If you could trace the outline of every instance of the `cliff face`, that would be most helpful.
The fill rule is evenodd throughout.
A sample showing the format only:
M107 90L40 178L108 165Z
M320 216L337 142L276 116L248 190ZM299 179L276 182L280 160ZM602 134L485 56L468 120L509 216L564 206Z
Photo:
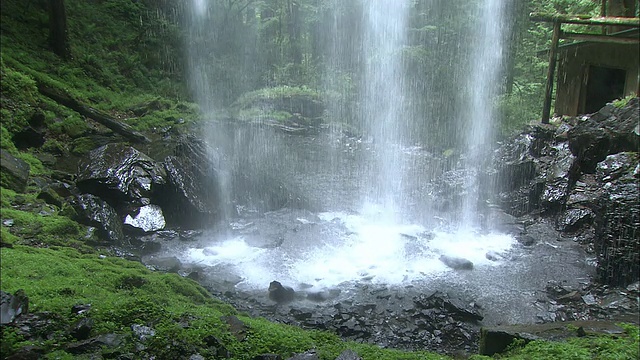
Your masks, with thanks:
M621 108L609 105L588 116L564 120L557 126L535 125L505 143L495 152L493 176L499 194L495 200L508 212L517 216L530 216L551 218L555 221L556 229L568 237L575 237L596 255L598 263L598 280L603 284L625 286L638 280L638 255L640 251L638 228L640 221L640 210L638 185L640 170L638 153L640 136L639 119L640 98L634 98Z

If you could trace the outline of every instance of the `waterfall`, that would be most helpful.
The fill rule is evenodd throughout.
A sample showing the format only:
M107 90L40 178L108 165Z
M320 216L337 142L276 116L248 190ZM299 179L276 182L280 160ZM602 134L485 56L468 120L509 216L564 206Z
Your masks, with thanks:
M483 163L493 137L494 120L496 116L494 109L493 102L501 86L500 77L502 70L502 59L504 43L505 18L505 0L484 0L478 8L474 26L475 30L471 42L472 46L470 59L472 63L467 80L467 87L469 99L465 114L468 130L466 138L466 157L465 166L473 175L469 176L467 183L469 193L463 201L462 218L460 222L464 226L474 226L482 211L481 206L482 196L479 181Z
M406 94L404 83L407 77L402 66L402 51L406 35L406 17L407 5L404 1L390 0L364 1L365 30L362 59L365 63L359 115L364 128L369 132L372 150L365 166L363 187L365 191L365 203L376 203L381 206L384 220L394 221L404 193L403 184L404 177L400 149L403 144L404 122L408 121L409 115L405 110Z
M500 262L487 259L487 252L503 253L515 242L510 235L473 231L478 212L478 190L468 189L468 196L461 201L460 187L478 187L477 168L492 136L494 112L491 103L497 93L501 67L504 0L477 0L465 4L445 1L373 0L348 1L334 0L318 9L318 43L314 48L325 69L324 86L326 109L332 131L304 135L285 133L267 118L267 109L257 109L258 115L247 122L235 119L228 132L212 122L207 123L207 139L223 156L218 189L224 206L222 217L231 230L219 236L214 235L183 253L181 260L214 266L223 265L242 279L239 285L257 289L275 279L320 289L341 286L349 282L367 282L398 285L427 279L449 271L441 257L462 258L478 267L498 266ZM214 53L231 45L216 30L213 2L194 0L191 7L188 50L192 90L207 119L220 112L218 102L226 84L217 83L212 74L230 65ZM255 25L251 32L271 23L262 21L259 4L244 21ZM261 202L266 205L253 211L235 212L239 193L250 207ZM235 88L240 93L272 86L271 80ZM464 148L463 161L455 162L459 148ZM258 62L249 52L244 62ZM248 72L242 76L261 74Z

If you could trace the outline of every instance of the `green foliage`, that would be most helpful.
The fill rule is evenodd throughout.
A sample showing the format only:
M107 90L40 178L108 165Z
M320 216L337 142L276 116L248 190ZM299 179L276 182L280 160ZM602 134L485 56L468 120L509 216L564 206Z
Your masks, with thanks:
M321 95L318 91L305 86L292 86L284 85L270 88L264 88L246 93L239 97L235 104L235 107L244 108L262 100L269 100L296 97L307 97L320 100Z
M11 134L18 132L28 126L28 120L34 111L34 107L37 103L37 88L34 80L29 76L11 67L5 65L4 56L0 60L0 90L0 105L2 112L0 120L1 124Z
M633 94L626 97L619 99L617 99L613 101L613 105L618 108L621 108L625 107L630 100L636 97L634 94Z
M48 174L50 173L50 170L45 167L39 159L32 154L28 152L17 152L16 157L26 162L30 167L30 173L29 171L30 176L36 176Z
M1 125L0 128L0 148L7 151L12 154L15 155L19 152L18 151L13 142L11 139L11 135L8 130L3 126L5 125ZM1 116L4 117L5 115L4 110L6 109L0 109L3 112Z
M81 137L73 140L71 145L72 149L71 150L74 154L79 155L84 155L92 150L97 147L95 143L91 137Z
M622 336L616 335L590 335L583 337L579 337L571 338L565 341L556 342L540 341L533 341L524 346L511 348L505 356L499 358L518 360L522 359L551 360L559 359L576 360L589 360L594 359L609 360L630 360L640 358L640 342L639 329L637 325L625 324L621 324L626 333Z
M51 130L53 134L58 135L66 135L72 138L77 138L81 136L86 133L88 128L86 122L77 114L73 114L61 120L55 121L48 126L49 130Z
M44 244L48 246L70 246L82 249L86 252L87 248L79 237L83 227L69 218L60 214L60 210L36 198L37 192L30 192L26 194L19 194L11 190L3 188L1 190L2 205L1 220L12 219L14 224L8 229L3 227L3 239L6 231L12 243L21 244Z

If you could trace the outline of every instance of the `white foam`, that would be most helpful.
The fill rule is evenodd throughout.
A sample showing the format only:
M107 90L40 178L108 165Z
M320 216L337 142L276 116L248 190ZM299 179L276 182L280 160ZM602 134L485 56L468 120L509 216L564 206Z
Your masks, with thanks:
M200 249L190 249L185 255L185 260L210 265L227 265L245 280L242 284L249 287L262 288L272 280L278 280L294 286L303 283L312 285L317 288L331 288L344 282L361 281L383 284L401 284L428 277L435 277L450 271L438 258L442 255L464 258L473 262L475 267L494 266L500 263L486 259L487 252L504 253L515 243L511 236L500 234L480 234L470 229L453 232L437 231L428 232L424 227L416 224L397 224L381 220L376 211L364 215L350 214L339 212L328 212L317 215L322 222L340 223L348 230L337 239L326 238L326 234L318 234L316 243L310 244L294 259L292 254L287 254L286 246L274 249L266 249L249 246L240 236Z

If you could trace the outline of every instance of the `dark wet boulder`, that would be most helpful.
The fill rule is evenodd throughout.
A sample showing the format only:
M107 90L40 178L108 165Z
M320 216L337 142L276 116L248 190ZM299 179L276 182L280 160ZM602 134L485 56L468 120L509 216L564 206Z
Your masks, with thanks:
M416 308L421 309L424 314L426 309L435 312L446 313L447 315L457 319L469 321L481 321L484 317L479 311L479 307L474 303L467 304L462 300L439 291L435 291L430 294L418 295L413 299Z
M639 165L639 157L638 152L623 152L608 156L596 165L596 177L600 182L602 184L620 179L626 177L630 180L630 179L639 177L634 173Z
M570 233L579 230L586 225L591 224L594 219L594 214L591 209L585 208L571 208L561 213L556 219L556 228L558 231Z
M627 105L622 108L617 108L612 105L605 106L601 110L580 122L568 132L569 146L573 154L578 157L578 162L583 172L589 173L594 172L597 164L605 159L607 155L630 151L636 151L640 146L640 117L639 112L640 98L634 98L629 101Z
M162 166L146 155L132 147L119 143L114 143L103 146L93 150L79 162L76 183L81 192L94 194L108 201L114 206L120 207L116 204L129 203L143 206L148 204L156 191L165 184L166 173Z
M89 339L67 344L64 350L69 353L76 355L84 354L96 351L101 350L106 352L110 350L112 351L125 343L125 336L118 334L103 334L96 337Z
M29 300L23 290L18 290L12 295L3 291L0 291L0 325L8 324L14 322L20 315L28 313Z
M210 223L218 215L221 204L219 184L220 178L218 174L219 160L214 149L201 140L193 136L187 136L178 140L172 155L166 157L163 163L167 176L167 187L158 200L163 209L168 221L179 225L194 226Z
M77 221L98 229L100 237L112 244L122 244L124 240L122 225L122 220L119 216L114 208L110 206L107 202L96 196L91 194L83 194L75 198L72 202L72 204L77 214Z
M442 262L447 266L455 270L473 270L473 262L463 258L450 256L446 255L441 255L439 259Z
M6 151L0 148L0 169L1 173L0 180L2 187L23 193L26 188L29 178L30 166L22 160L17 158Z
M286 303L293 301L295 296L295 291L291 287L283 286L280 282L276 281L272 281L269 286L268 292L268 296L270 300L274 301L279 304Z
M92 330L95 324L95 322L93 319L84 317L78 320L73 324L69 334L75 339L78 340L85 340L89 338Z

